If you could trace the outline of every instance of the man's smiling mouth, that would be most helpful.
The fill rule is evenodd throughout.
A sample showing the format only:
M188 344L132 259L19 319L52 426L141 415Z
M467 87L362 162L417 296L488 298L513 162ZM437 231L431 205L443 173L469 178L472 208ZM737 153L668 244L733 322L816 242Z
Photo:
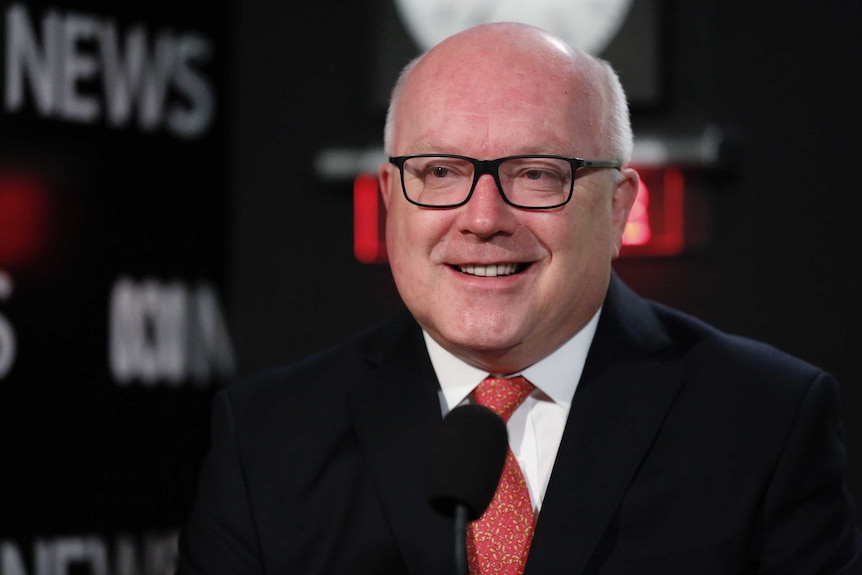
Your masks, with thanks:
M455 265L451 267L465 274L482 277L503 277L513 275L526 269L530 265L525 263L500 263L496 264L477 264Z

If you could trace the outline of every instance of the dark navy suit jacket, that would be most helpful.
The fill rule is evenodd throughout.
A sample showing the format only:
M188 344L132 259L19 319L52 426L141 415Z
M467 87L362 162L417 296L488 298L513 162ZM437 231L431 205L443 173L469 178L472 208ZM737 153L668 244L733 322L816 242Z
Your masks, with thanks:
M720 332L688 316L640 298L614 276L574 400L539 518L525 575L584 574L620 575L814 574L862 574L862 543L845 481L845 456L839 414L839 386L829 374L765 345ZM219 392L213 405L212 447L203 467L196 504L180 539L180 575L396 574L441 575L455 571L452 522L435 514L424 500L424 473L433 433L441 420L438 385L417 324L406 314L337 348L293 365L236 383Z

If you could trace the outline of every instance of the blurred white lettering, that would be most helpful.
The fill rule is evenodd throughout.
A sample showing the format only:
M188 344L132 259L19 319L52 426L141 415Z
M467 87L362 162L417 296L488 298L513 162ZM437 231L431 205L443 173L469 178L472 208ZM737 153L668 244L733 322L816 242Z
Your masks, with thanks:
M10 321L0 313L0 381L10 372L15 361L16 353L16 337L15 332ZM0 272L0 303L12 297L13 285L11 277L1 269ZM5 571L0 573L2 575Z
M130 123L137 112L137 126L144 131L152 131L162 127L177 136L192 138L206 133L211 126L215 112L215 95L211 83L198 67L209 62L213 54L212 44L207 37L195 32L177 33L171 30L159 30L152 41L146 28L140 24L132 25L124 34L118 31L116 23L108 18L48 9L41 18L41 42L24 4L13 4L6 9L5 72L5 109L10 112L18 112L24 107L28 85L36 112L42 116L83 123L95 123L102 118L112 127L123 127Z
M110 369L117 382L125 385L136 379L146 386L156 386L160 381L176 387L189 379L198 386L204 386L213 379L230 377L233 373L235 362L229 335L216 292L208 283L201 283L192 288L180 282L160 283L152 278L138 283L128 278L120 278L112 290L110 305Z
M77 536L40 539L33 542L29 571L21 545L10 541L0 541L0 575L65 575L86 568L86 572L95 575L162 575L172 572L175 565L177 531L163 533L149 533L140 538L125 534L115 536L113 548L107 539L99 536Z

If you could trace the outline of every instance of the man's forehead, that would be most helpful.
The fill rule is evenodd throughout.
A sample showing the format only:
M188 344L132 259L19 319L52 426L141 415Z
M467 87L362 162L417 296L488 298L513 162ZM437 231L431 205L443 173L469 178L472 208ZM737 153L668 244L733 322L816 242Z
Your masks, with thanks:
M522 150L514 153L562 153L562 146L571 147L571 140L578 134L590 129L591 123L588 119L595 116L598 110L593 104L595 99L588 95L590 91L564 83L551 83L509 76L497 82L458 82L451 78L440 86L419 82L412 85L403 93L396 124L396 139L402 141L408 136L412 145L424 145L430 151L444 151L441 147L449 137L488 143L492 148L495 139L500 139L511 145L517 141ZM550 147L554 150L538 149Z

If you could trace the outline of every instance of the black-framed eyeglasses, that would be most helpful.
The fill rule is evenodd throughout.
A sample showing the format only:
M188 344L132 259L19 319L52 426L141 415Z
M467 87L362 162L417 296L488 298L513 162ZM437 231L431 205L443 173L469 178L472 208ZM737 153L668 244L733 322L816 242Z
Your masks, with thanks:
M518 155L489 160L480 160L466 156L447 154L419 154L404 156L390 157L388 161L399 168L403 193L406 199L417 206L431 208L455 208L466 204L470 199L480 177L486 173L493 177L504 201L514 207L533 210L552 209L565 205L572 197L576 171L580 168L621 168L621 162L610 160L591 160L553 155Z

